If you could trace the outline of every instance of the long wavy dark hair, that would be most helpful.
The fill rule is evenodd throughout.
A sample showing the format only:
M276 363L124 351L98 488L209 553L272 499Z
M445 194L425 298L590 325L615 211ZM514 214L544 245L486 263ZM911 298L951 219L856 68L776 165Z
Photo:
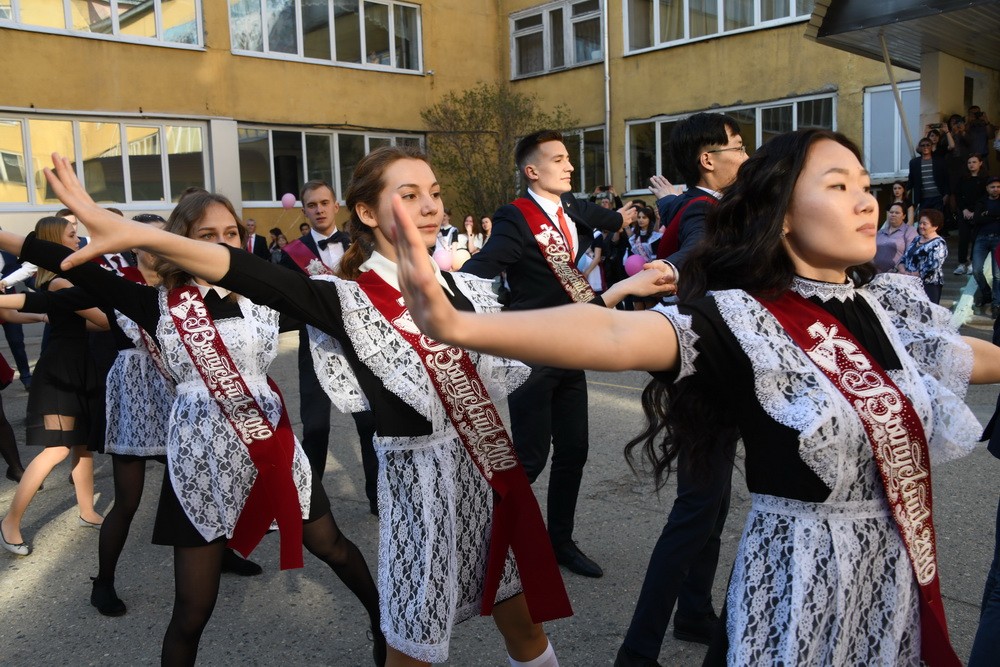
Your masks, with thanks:
M740 289L760 298L774 298L789 289L795 276L793 264L782 242L783 222L798 178L804 166L809 148L819 140L831 140L847 148L861 161L860 150L842 134L826 130L812 129L787 133L774 137L755 152L740 168L735 182L726 189L720 202L707 215L704 237L684 263L678 283L679 303L691 302L714 290ZM657 488L663 486L683 448L685 456L681 461L696 476L703 476L713 459L730 451L729 445L740 436L733 407L720 405L718 396L709 394L695 376L670 384L654 379L645 388L641 400L648 423L644 431L625 446L625 456L630 465L635 466L634 450L641 447L642 457L652 465ZM856 285L866 284L875 274L874 265L867 263L847 270Z
M205 215L209 207L216 203L225 207L238 225L241 246L247 242L247 229L229 199L222 195L209 192L200 188L191 188L182 195L167 221L164 230L182 236L189 237L191 230ZM160 258L155 263L155 270L161 277L163 286L169 289L185 285L192 280L193 276L174 264Z

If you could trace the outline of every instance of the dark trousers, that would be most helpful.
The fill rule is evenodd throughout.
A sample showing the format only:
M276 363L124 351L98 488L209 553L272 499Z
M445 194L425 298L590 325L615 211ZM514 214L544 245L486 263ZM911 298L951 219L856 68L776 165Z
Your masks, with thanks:
M549 367L535 367L526 382L509 397L512 435L515 449L532 484L544 468L551 448L552 454L547 507L549 535L554 546L559 546L572 540L575 510L584 467L588 453L588 406L586 377L583 371L558 369Z
M3 323L4 334L7 341L21 380L24 381L30 379L31 375L31 370L26 353L24 345L24 335L22 325L13 323Z
M938 284L924 283L925 292L928 298L932 303L939 304L941 298L943 286L942 284Z
M735 442L726 448L725 455L716 460L704 478L694 476L687 469L684 452L679 456L677 476L677 496L662 532L653 550L634 613L623 644L637 654L654 659L658 656L676 601L678 617L695 618L713 612L712 589L720 551L721 535L729 510Z
M313 473L321 479L324 474L328 448L330 429L331 401L320 385L315 372L307 331L304 327L300 332L298 358L300 401L300 417L302 424L302 447L310 463Z
M996 523L995 546L994 556L984 589L979 626L968 663L969 667L980 667L995 666L1000 658L1000 504L998 504Z

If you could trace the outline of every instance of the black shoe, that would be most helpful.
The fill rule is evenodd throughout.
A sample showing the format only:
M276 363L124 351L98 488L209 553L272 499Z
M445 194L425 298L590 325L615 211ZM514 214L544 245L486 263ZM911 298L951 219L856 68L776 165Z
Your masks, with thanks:
M368 639L373 642L373 662L378 667L384 667L387 660L387 644L384 635L380 629L373 629L368 631Z
M379 515L377 502L369 500L370 513L377 518Z
M114 617L121 616L126 613L126 606L122 600L118 597L114 588L113 581L104 581L97 578L92 578L93 585L90 602L102 615Z
M554 548L555 555L558 563L574 573L584 576L594 578L599 578L603 576L603 570L598 564L584 554L572 540Z
M617 654L613 667L663 667L657 660L643 656L622 645Z
M259 575L263 572L261 566L251 561L244 559L231 549L226 548L223 555L221 571L235 574L241 576L254 576Z
M16 483L19 483L24 472L23 468L18 471L8 465L6 472L6 478Z
M674 622L673 636L678 640L709 645L714 637L719 620L714 611L695 618L682 618L675 615Z

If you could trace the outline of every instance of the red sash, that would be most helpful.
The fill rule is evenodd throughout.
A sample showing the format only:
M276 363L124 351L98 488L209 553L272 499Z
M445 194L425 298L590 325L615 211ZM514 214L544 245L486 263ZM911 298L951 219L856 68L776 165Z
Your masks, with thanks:
M519 198L512 203L520 210L536 241L543 257L563 289L573 302L584 303L592 301L596 296L589 282L576 267L574 259L570 253L567 240L535 202L526 198Z
M334 271L331 269L299 239L297 239L287 244L282 249L296 264L306 275L334 275Z
M280 531L280 566L282 570L303 567L302 544L302 517L297 490L292 474L292 462L294 454L294 438L282 397L273 381L268 377L268 384L282 402L282 413L276 429L272 426L244 380L225 346L197 288L191 286L172 289L168 294L169 311L183 343L217 405L247 450L257 470L257 475L228 544L246 557L252 552L277 519Z
M788 291L774 301L757 300L766 308L857 411L870 441L893 517L905 545L920 592L921 658L930 667L962 665L950 643L939 583L933 522L929 452L923 426L910 401L850 332L828 312L795 292Z
M571 616L572 610L537 502L502 421L468 353L464 350L434 341L419 333L402 301L401 294L372 270L359 275L358 283L375 307L418 354L466 451L494 492L494 506L489 556L483 591L481 615L491 614L509 548L513 551L531 618L535 623Z
M676 214L671 219L665 228L662 236L657 247L656 254L656 259L665 259L678 251L680 246L679 233L682 217L687 208L693 204L701 202L706 202L710 204L718 203L716 199L707 195L703 195L692 198L682 206Z
M141 327L137 327L142 341L155 366L170 388L175 387L176 383L173 377L168 370L159 348L154 339L146 330ZM121 271L122 277L141 285L148 285L140 270L136 267L126 266Z

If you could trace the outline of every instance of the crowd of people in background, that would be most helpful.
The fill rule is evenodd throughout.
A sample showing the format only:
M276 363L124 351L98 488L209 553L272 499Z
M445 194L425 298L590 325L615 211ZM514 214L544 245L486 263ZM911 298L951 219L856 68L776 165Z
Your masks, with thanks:
M224 197L196 188L183 195L168 219L144 214L129 220L92 202L64 158L46 173L53 191L70 207L41 220L28 238L1 231L3 288L37 270L33 292L0 296L0 313L28 399L27 442L44 448L25 468L0 401L0 449L17 489L0 525L0 547L22 557L33 551L20 526L32 499L55 465L70 455L80 525L101 530L91 603L107 617L127 613L114 587L115 571L142 493L147 460L166 464L152 540L175 550L175 607L161 647L163 664L193 664L218 594L220 572L257 575L262 568L246 558L275 520L280 528L282 568L301 566L303 545L345 583L357 599L376 665L427 664L447 660L452 625L478 613L492 613L514 667L559 665L541 622L572 614L558 568L595 579L605 572L573 529L589 444L586 368L650 370L654 378L643 398L649 428L628 445L653 465L658 482L676 472L678 492L652 554L615 666L654 667L671 620L676 639L710 645L709 663L778 664L792 655L817 664L913 663L956 664L942 618L927 623L918 551L897 533L865 431L846 400L803 410L789 402L803 373L820 386L822 364L793 337L795 309L838 323L872 351L871 365L893 370L918 455L941 449L945 459L969 453L978 425L961 401L970 378L945 372L952 357L972 370L974 383L1000 381L1000 350L958 337L940 308L950 229L958 232L958 274L974 276L978 304L1000 316L1000 176L988 176L1000 134L977 106L924 129L905 181L891 183L880 210L856 146L837 132L808 130L780 135L752 153L734 117L704 112L675 123L668 147L683 186L654 175L648 193L625 202L610 184L579 200L568 191L572 162L558 131L535 132L520 140L514 157L526 195L491 212L451 214L427 156L409 148L383 147L362 158L344 195L349 221L338 226L339 199L328 182L308 180L298 194L304 220L291 242L280 225L263 234ZM359 549L340 531L323 487L332 407L352 413L358 431L369 509L380 521L379 563L374 576ZM236 386L268 427L247 441L238 409L205 389L211 366L185 335L192 316L214 327L240 379ZM738 442L742 437L753 504L723 607L712 600ZM511 428L482 433L475 415L449 397L464 388L432 361L443 348L476 385L509 398ZM266 377L280 329L298 329L301 442L292 434L280 392ZM774 527L783 521L825 534L834 515L871 543L865 553L826 553L825 545ZM105 451L114 457L115 506L106 518L93 509L93 455ZM51 329L32 374L13 325L38 321ZM554 333L581 326L594 336L524 345L542 317L551 317ZM442 322L465 323L475 335L438 331L454 348L417 334ZM630 346L610 363L595 352L598 341L664 342ZM78 215L89 230L97 263L79 263ZM545 523L530 487L550 467ZM795 574L820 591L809 601L777 579ZM932 363L894 344L901 335L935 350ZM89 351L99 329L114 334L110 357ZM998 629L985 623L974 656L988 654ZM769 353L777 385L763 388L757 365ZM873 241L844 230L843 219L872 228ZM822 459L827 446L852 463L847 471ZM723 414L709 397L723 395L741 409ZM163 438L147 438L138 427L156 418ZM844 580L809 560L836 559ZM484 389L478 405L492 419L496 410ZM844 608L824 608L823 595L847 599ZM266 486L276 507L261 506L258 485ZM797 455L799 438L815 456L806 463ZM775 560L766 549L780 541L784 556ZM988 582L983 609L998 602ZM0 385L15 374L2 362ZM921 443L925 427L943 435ZM992 257L992 285L983 271Z

